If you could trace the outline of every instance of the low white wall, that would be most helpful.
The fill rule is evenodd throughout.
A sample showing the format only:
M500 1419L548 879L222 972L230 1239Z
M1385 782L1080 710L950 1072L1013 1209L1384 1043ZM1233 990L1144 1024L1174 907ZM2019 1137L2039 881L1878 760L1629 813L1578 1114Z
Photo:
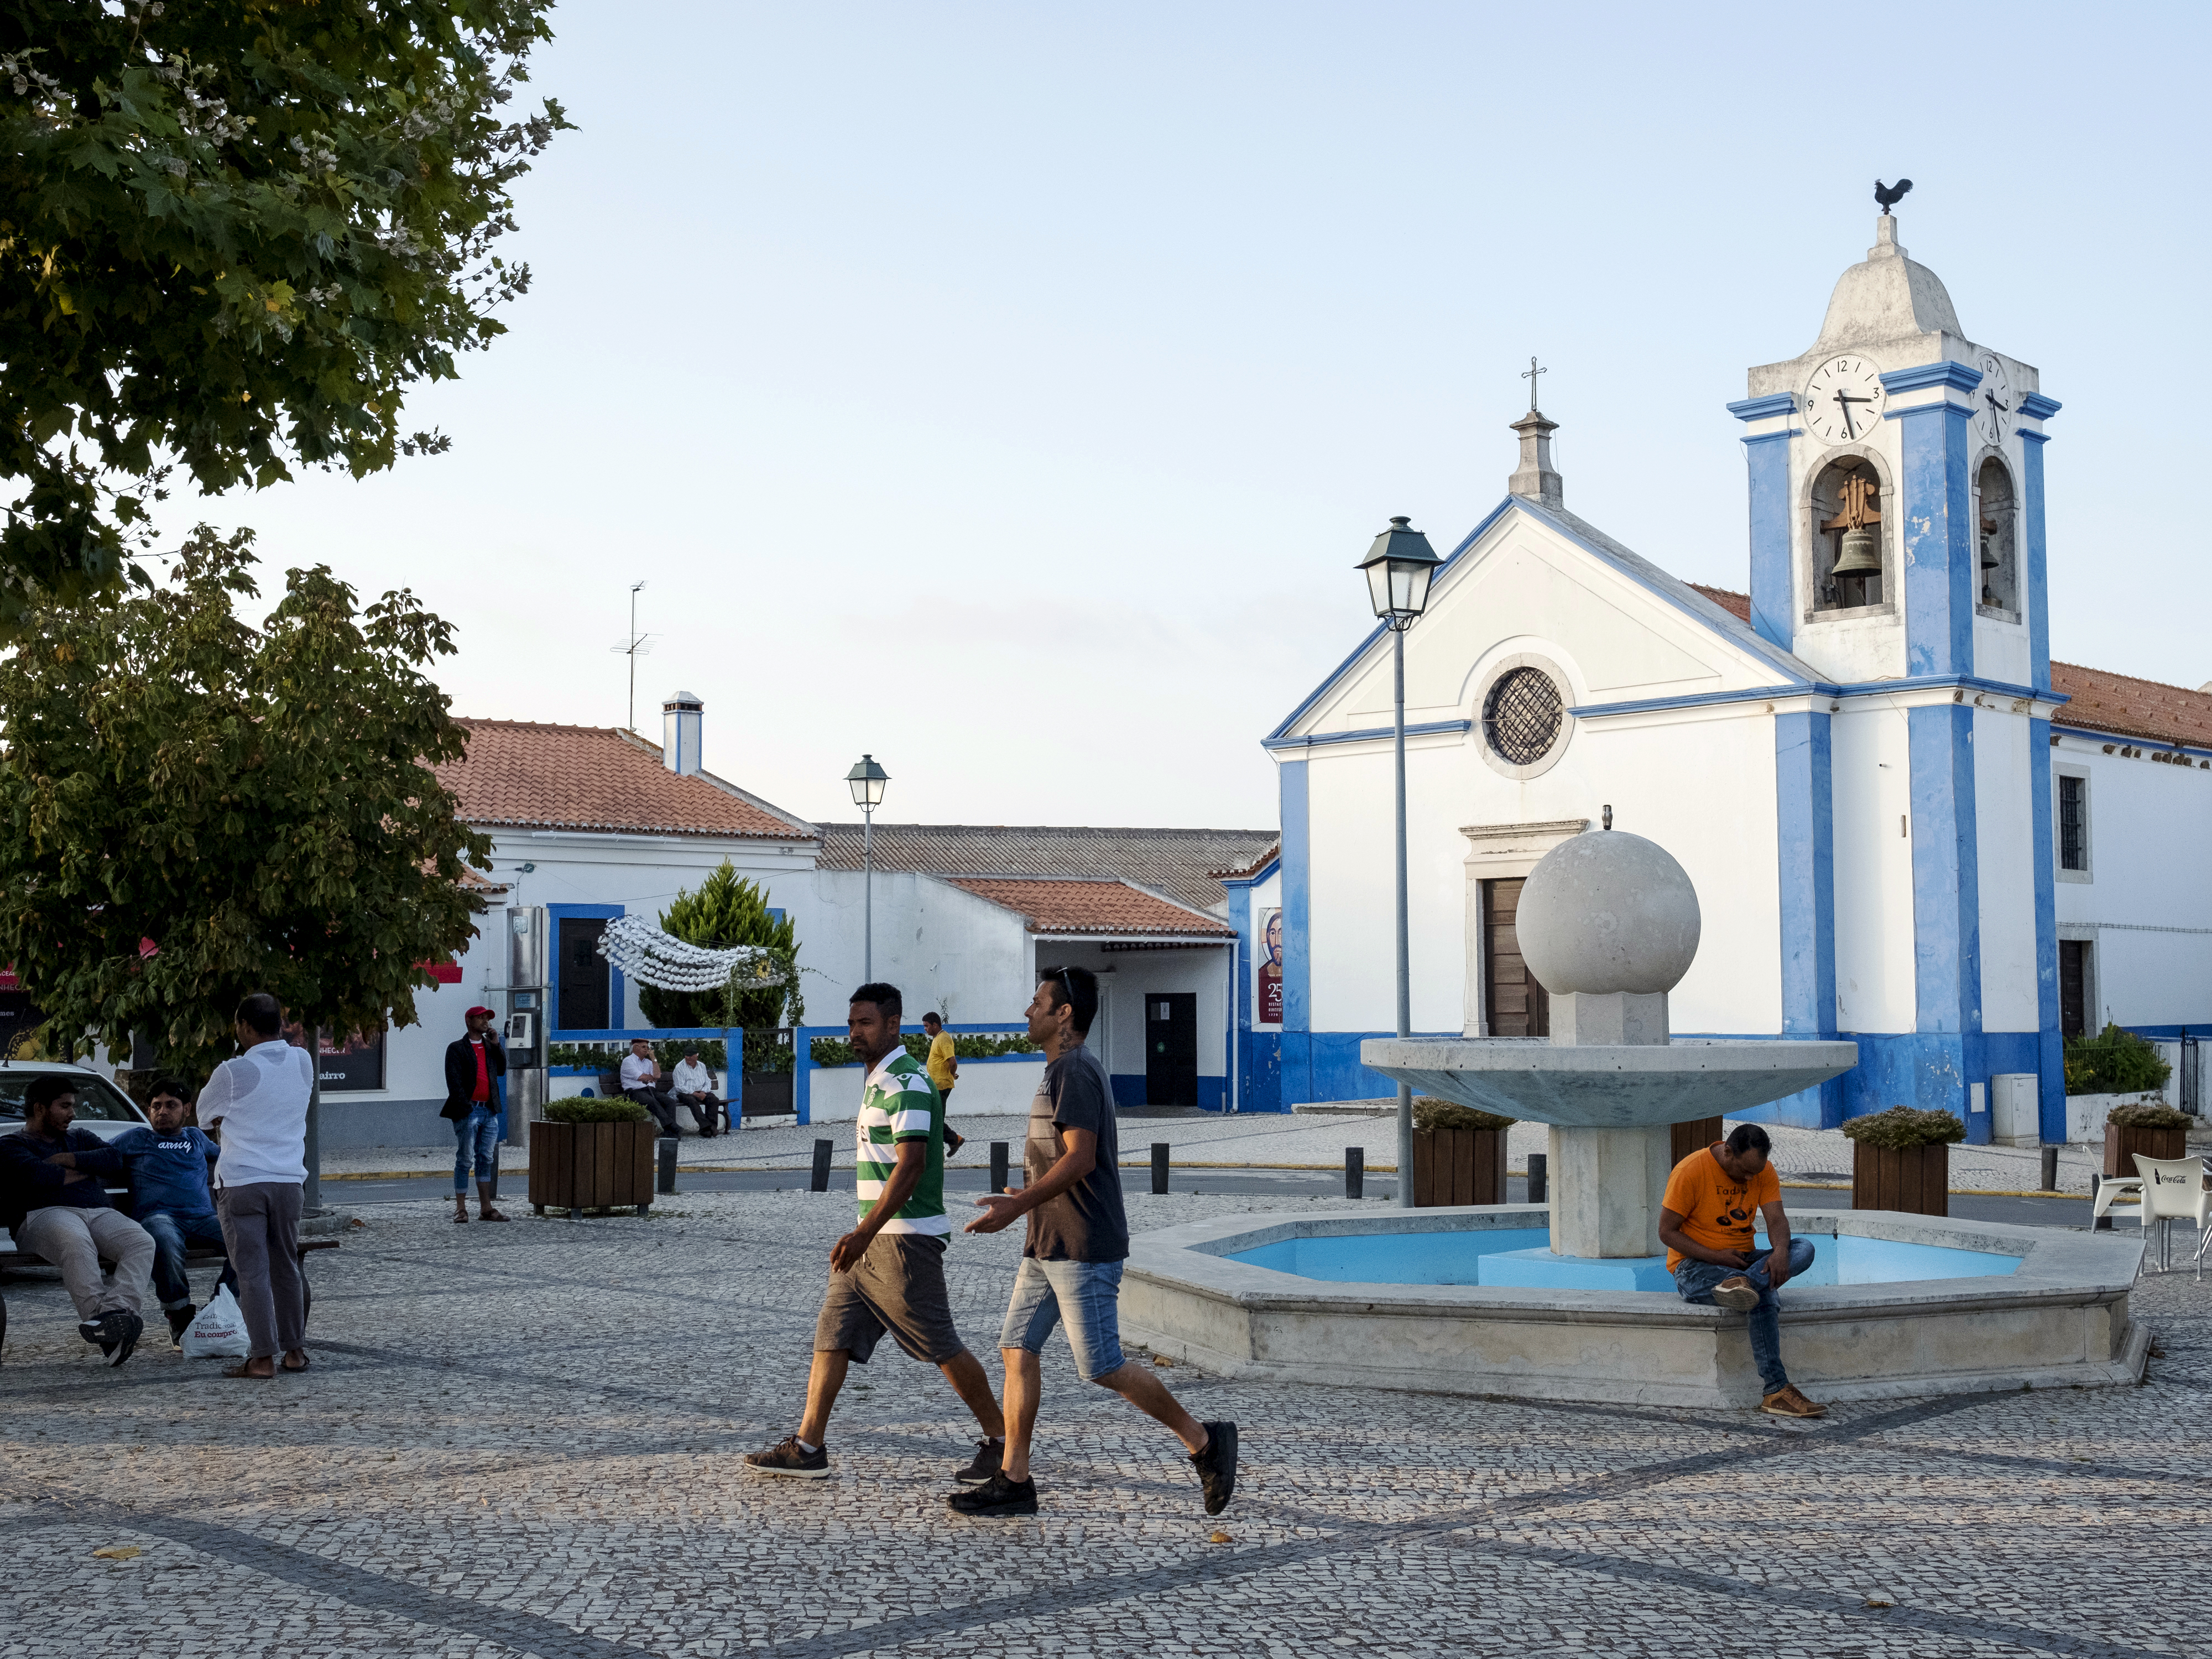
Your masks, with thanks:
M956 1124L963 1117L984 1115L1025 1115L1041 1082L1045 1060L1042 1055L987 1060L966 1060L961 1061L958 1081L951 1101L951 1114ZM817 1123L854 1120L857 1115L865 1068L856 1066L814 1069L809 1081L810 1121Z
M2068 1142L2102 1144L2109 1112L2118 1105L2136 1103L2167 1104L2158 1091L2134 1093L2114 1093L2067 1096L2066 1100L2067 1125L2066 1136Z

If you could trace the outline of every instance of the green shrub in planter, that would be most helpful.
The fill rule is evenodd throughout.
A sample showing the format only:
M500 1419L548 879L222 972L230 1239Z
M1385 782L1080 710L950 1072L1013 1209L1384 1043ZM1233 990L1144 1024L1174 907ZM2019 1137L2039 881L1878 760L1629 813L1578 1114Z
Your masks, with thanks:
M1425 1133L1443 1129L1504 1130L1518 1121L1510 1117L1492 1114L1432 1097L1416 1096L1412 1104L1415 1130Z
M1944 1110L1920 1110L1899 1105L1881 1112L1845 1121L1841 1128L1846 1137L1862 1145L1889 1150L1908 1150L1930 1146L1960 1142L1966 1135L1966 1127L1958 1115Z
M545 1119L553 1122L573 1123L646 1121L652 1116L645 1105L623 1097L568 1097L549 1102L544 1108Z
M2064 1045L2063 1063L2066 1091L2069 1095L2147 1092L2162 1089L2172 1069L2151 1042L2110 1023L2097 1038L2076 1038Z
M2163 1104L2132 1103L2114 1107L2108 1114L2106 1121L2109 1126L2120 1128L2160 1130L2185 1129L2195 1126L2196 1119L2175 1109Z

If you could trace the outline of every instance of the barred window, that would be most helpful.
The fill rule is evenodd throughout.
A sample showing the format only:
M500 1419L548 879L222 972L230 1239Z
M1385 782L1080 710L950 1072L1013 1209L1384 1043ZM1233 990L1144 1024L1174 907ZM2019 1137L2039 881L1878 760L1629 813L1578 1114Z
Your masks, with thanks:
M2087 871L2087 866L2086 853L2086 781L2080 776L2063 775L2058 780L2058 830L2060 868L2069 871Z
M1525 666L1511 670L1495 681L1486 701L1481 719L1485 738L1492 750L1510 765L1534 765L1551 750L1563 724L1563 702L1558 688L1548 676L1538 669Z

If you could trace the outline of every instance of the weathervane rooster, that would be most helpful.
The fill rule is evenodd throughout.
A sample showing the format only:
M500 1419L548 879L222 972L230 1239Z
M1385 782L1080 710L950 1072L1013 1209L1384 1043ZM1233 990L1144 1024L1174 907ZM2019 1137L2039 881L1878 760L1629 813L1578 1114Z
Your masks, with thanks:
M1875 198L1885 216L1888 216L1892 209L1912 187L1912 180L1901 178L1895 185L1887 185L1877 179L1875 188Z

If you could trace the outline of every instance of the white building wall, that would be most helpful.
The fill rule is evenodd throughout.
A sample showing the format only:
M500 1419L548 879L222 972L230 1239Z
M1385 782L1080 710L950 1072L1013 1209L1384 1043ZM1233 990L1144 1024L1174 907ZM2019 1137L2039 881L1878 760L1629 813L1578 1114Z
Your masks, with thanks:
M1900 1033L1916 1030L1917 1016L1911 844L1907 833L1911 807L1909 730L1905 712L1877 699L1853 699L1831 718L1837 1019L1841 1032Z
M1024 921L1016 914L927 874L878 872L873 875L873 968L875 978L901 988L909 1024L933 1008L951 1024L1019 1023L1035 987L1027 976L1034 963ZM780 878L771 888L771 902L788 908L798 928L809 1024L842 1024L851 991L864 981L865 872L816 870Z
M2035 858L2030 767L2032 726L2026 715L1978 708L1972 726L1980 928L1982 1025L1985 1031L2036 1031L2040 1024L2035 915Z

